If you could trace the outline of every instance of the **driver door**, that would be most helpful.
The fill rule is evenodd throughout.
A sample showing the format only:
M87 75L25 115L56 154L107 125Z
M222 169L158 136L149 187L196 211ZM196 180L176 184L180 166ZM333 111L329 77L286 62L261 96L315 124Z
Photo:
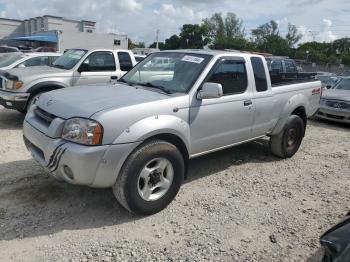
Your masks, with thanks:
M220 59L209 74L205 81L215 83L221 84L223 89L223 96L219 98L198 100L197 96L192 99L190 110L190 128L192 144L191 149L191 155L198 155L235 144L250 139L252 135L252 128L254 113L254 107L252 99L252 87L248 80L247 72L245 62L243 58L237 57L237 59L231 57Z
M113 74L116 70L116 66L114 54L108 51L98 51L92 53L83 61L78 70L74 75L73 84L71 85L81 85L102 84L106 84L111 83L112 79L111 79Z

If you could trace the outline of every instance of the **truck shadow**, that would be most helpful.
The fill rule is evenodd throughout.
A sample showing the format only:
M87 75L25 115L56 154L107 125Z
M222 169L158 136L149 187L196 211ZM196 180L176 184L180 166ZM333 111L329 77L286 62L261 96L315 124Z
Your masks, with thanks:
M227 168L246 164L247 163L256 163L275 162L281 160L280 158L274 156L270 153L269 146L269 142L268 138L264 138L255 141L237 146L210 154L190 160L190 164L189 169L187 180L185 182L187 183L197 179L217 173L226 170Z
M17 130L22 129L23 123L23 122L25 115L21 113L14 110L10 110L0 109L0 124L1 122L0 129L2 129Z
M120 206L115 199L111 189L95 189L79 186L74 186L54 179L44 172L34 160L24 160L0 164L0 240L7 240L53 234L65 230L76 230L117 225L144 218L131 215ZM279 160L269 154L266 140L254 142L194 159L190 161L190 168L187 183L222 171L233 165L239 165L250 162L260 163Z
M75 230L91 228L96 228L120 224L140 218L131 215L122 208L117 202L114 197L111 189L94 189L86 187L75 186L62 182L56 180L48 175L32 160L19 161L12 162L0 165L0 240L9 240L17 238L24 238L51 234L65 230Z

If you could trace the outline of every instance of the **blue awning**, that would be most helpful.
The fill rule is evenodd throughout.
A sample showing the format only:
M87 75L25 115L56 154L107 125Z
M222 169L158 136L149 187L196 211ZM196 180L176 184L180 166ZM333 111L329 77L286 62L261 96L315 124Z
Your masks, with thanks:
M57 43L57 39L58 40L56 35L50 34L52 35L36 35L32 36L18 37L12 38L12 40L23 41L31 41L46 42L50 42Z

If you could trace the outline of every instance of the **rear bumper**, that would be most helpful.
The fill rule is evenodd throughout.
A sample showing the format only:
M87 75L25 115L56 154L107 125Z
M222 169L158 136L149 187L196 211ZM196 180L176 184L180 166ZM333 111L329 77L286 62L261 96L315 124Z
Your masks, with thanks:
M48 137L33 127L25 120L23 128L24 141L28 150L29 150L35 160L40 163L43 167L55 177L64 180L68 183L102 188L105 187L111 187L115 182L123 163L130 153L139 143L134 143L118 145L86 146L73 143L57 138L56 139Z
M336 122L343 123L350 123L350 111L348 110L344 110L330 107L322 106L321 106L316 115L317 118L323 119Z
M0 90L0 105L4 106L5 108L12 109L21 110L25 109L26 105L30 95L29 93L16 93Z

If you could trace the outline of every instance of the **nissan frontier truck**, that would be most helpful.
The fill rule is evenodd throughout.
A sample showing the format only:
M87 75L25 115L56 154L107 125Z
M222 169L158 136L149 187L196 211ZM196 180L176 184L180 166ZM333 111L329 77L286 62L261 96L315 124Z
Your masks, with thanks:
M151 54L122 77L118 83L95 86L86 86L61 89L43 94L30 109L25 119L23 130L25 144L33 157L55 177L72 184L101 188L112 188L116 198L123 207L135 214L146 215L155 213L165 208L176 196L187 174L190 159L267 136L270 138L271 153L281 158L291 158L298 150L304 137L308 118L316 112L319 106L322 82L311 79L295 79L291 82L285 82L272 85L267 64L263 56L249 53L195 50L161 51ZM158 64L158 60L167 60L167 63Z

